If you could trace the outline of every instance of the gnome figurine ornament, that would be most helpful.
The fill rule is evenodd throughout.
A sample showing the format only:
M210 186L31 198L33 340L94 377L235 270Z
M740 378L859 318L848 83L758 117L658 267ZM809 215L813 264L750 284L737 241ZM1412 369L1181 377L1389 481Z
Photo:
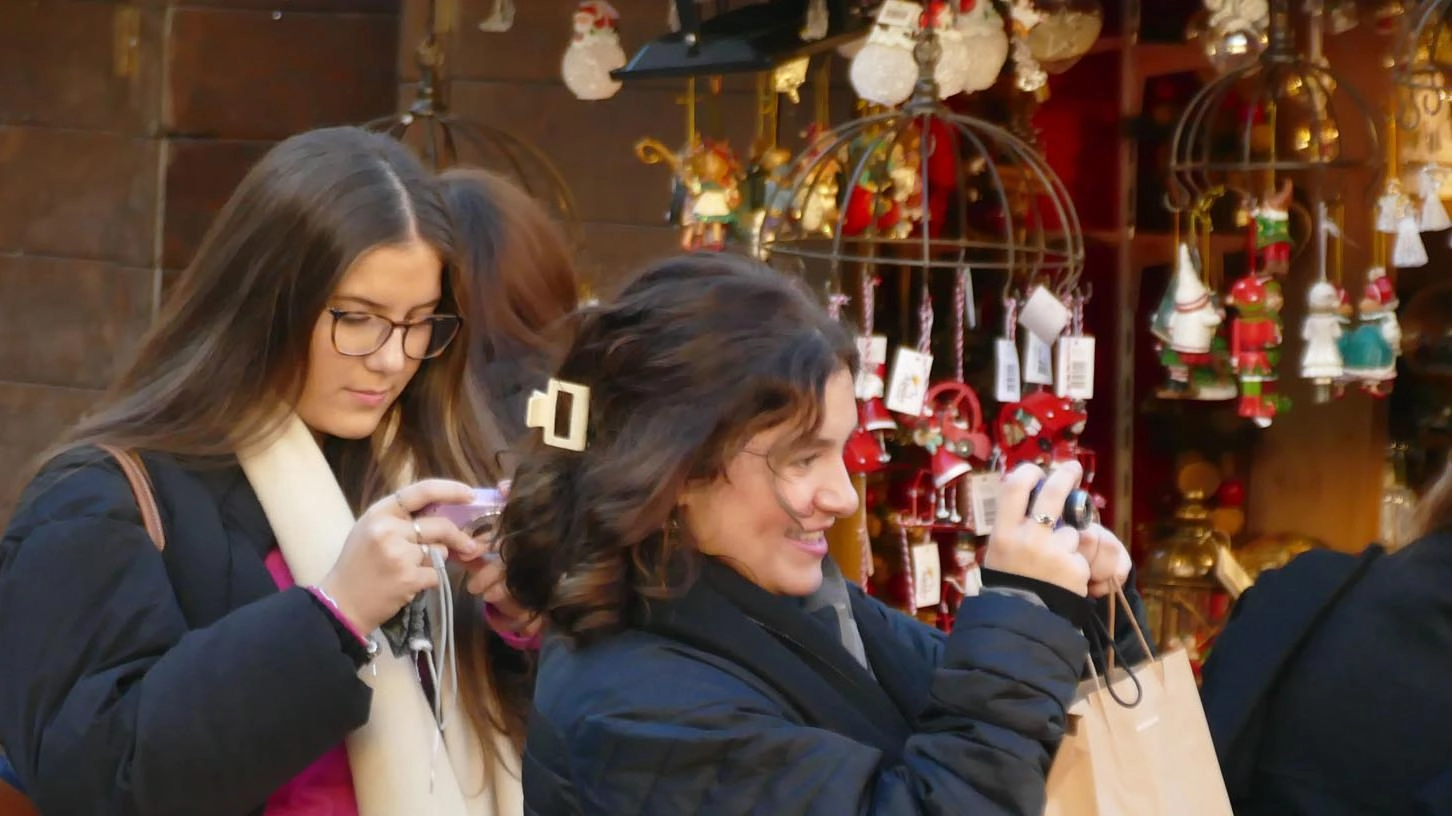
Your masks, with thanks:
M1213 367L1212 347L1223 315L1201 278L1189 245L1181 242L1175 275L1156 315L1152 331L1158 339L1161 363L1167 368L1170 377L1163 394L1168 397L1194 397L1193 380L1192 372Z
M579 100L594 101L610 98L622 88L622 83L612 78L610 72L625 66L627 59L617 32L618 12L606 0L586 0L578 5L573 17L573 35L562 59L561 74L565 85Z
M1238 314L1231 322L1231 364L1240 384L1239 415L1252 420L1260 427L1269 427L1275 417L1289 408L1289 401L1275 393L1276 371L1282 340L1282 328L1279 314L1282 304L1279 290L1268 277L1248 274L1236 282L1230 291L1227 305L1234 307Z

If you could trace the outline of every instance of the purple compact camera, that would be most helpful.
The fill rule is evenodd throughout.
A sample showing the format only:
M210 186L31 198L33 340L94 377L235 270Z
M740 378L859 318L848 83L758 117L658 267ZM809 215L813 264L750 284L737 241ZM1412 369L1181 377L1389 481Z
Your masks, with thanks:
M419 515L439 517L449 519L468 535L475 538L483 537L492 539L497 530L500 517L505 505L504 495L496 488L475 488L473 501L467 504L432 504L420 511Z

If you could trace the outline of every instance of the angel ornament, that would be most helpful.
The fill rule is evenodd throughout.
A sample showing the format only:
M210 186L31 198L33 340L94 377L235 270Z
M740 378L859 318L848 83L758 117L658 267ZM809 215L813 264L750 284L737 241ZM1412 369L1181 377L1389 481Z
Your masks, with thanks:
M1343 319L1349 315L1349 306L1345 305L1344 292L1327 280L1319 280L1312 284L1308 292L1308 313L1302 325L1302 337L1305 343L1301 361L1301 377L1312 381L1315 391L1315 402L1325 402L1330 399L1333 385L1345 375L1340 343Z
M1444 182L1449 174L1448 169L1436 164L1429 163L1421 167L1418 172L1418 194L1421 200L1419 226L1420 232L1431 232L1445 230L1452 226L1452 221L1441 199L1441 192Z

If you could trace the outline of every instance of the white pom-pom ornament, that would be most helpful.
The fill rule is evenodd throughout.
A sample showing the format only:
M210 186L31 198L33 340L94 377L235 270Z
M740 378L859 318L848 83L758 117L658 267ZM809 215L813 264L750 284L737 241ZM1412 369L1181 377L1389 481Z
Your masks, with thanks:
M963 0L962 8L955 27L963 39L965 53L969 55L969 66L964 77L962 91L971 93L988 89L995 84L1009 55L1010 45L1003 19L995 10L990 0Z
M922 10L918 4L899 0L885 0L879 10L875 24L865 43L853 58L849 72L849 78L857 94L866 101L889 106L900 104L910 96L918 76L918 68L913 54L914 38Z

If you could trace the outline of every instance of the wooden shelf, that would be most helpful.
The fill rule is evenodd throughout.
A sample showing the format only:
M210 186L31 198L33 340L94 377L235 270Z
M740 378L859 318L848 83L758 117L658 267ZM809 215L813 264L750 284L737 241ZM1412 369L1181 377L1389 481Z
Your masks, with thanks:
M1105 246L1121 246L1127 243L1129 260L1132 267L1139 269L1151 266L1173 263L1178 255L1174 236L1169 233L1152 232L1136 233L1133 238L1126 240L1126 230L1091 230L1085 232L1085 242ZM1225 234L1211 236L1211 250L1223 254L1244 250L1246 243L1244 235Z
M1211 67L1203 49L1197 42L1171 43L1154 42L1133 44L1134 70L1140 80L1189 71L1196 71ZM1118 52L1125 47L1125 39L1117 35L1100 37L1089 50L1087 55Z

